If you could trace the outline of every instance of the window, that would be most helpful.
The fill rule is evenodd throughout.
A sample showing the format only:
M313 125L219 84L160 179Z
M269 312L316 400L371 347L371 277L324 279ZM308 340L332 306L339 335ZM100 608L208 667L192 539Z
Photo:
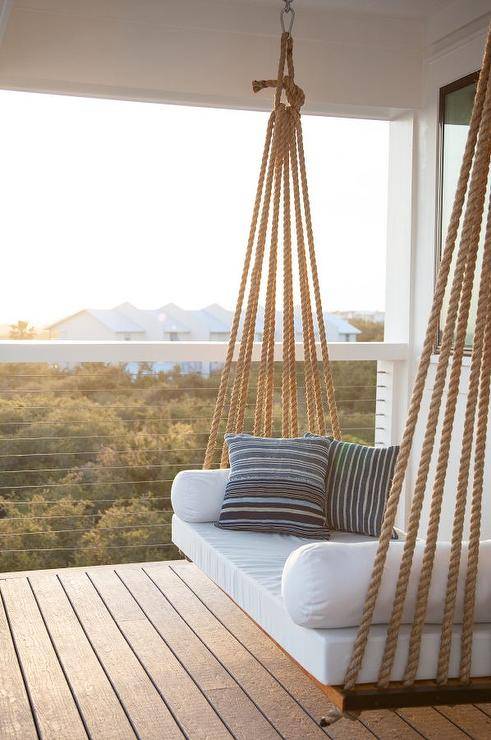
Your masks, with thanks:
M470 121L479 72L476 72L441 88L440 93L439 120L440 130L439 214L437 240L437 260L439 261L445 243L445 239L452 208ZM470 351L472 347L477 303L477 290L474 289L470 313L466 342L466 349ZM451 273L446 298L444 303L438 336L438 345L440 344L447 306L452 274ZM480 263L479 257L476 272L476 281L479 281ZM481 239L480 250L482 254L484 236L481 232Z

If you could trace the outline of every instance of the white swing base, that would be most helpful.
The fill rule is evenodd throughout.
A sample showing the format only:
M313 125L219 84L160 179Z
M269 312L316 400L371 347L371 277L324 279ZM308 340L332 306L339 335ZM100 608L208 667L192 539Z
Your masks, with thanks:
M372 685L347 695L335 687L341 687L357 630L356 626L333 629L313 629L295 624L285 609L281 595L281 578L284 564L289 554L306 542L297 537L255 532L232 532L219 529L210 522L186 522L175 514L172 521L172 542L213 581L296 662L327 690L333 692L331 700L344 709L356 709L359 703L364 703L365 696L370 696L370 706L375 706L377 694L386 706L402 706L400 688L381 693ZM424 627L418 680L429 681L434 677L439 646L440 627L435 624ZM472 674L485 679L489 670L491 654L491 623L475 624ZM360 675L360 684L373 684L376 680L386 634L386 625L374 625L372 631L363 668ZM403 680L410 626L403 625L394 667L394 680ZM456 624L453 631L453 645L450 664L450 676L458 677L460 625ZM411 694L416 705L429 703L423 696L430 690L429 686L410 692L404 688L405 695ZM360 535L337 533L332 538L354 542L369 539ZM436 704L442 690L433 684ZM445 704L449 704L448 689L445 689ZM485 701L474 695L473 701ZM488 687L487 701L491 697Z

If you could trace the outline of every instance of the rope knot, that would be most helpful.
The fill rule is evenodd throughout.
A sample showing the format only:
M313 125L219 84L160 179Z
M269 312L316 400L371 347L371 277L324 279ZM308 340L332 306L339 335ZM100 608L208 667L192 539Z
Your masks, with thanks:
M289 33L286 32L282 34L281 45L281 54L280 58L278 79L260 80L256 80L252 82L253 93L256 93L268 87L277 89L275 103L275 107L278 107L280 94L284 90L289 104L294 111L298 113L305 102L305 92L294 82L293 45L293 40ZM288 68L288 74L284 75L285 60Z
M283 79L283 83L282 87L285 91L286 97L288 102L291 107L298 111L305 104L305 92L295 83L293 78L289 75L285 75ZM253 93L257 93L266 88L277 88L278 83L277 80L254 80L252 84Z

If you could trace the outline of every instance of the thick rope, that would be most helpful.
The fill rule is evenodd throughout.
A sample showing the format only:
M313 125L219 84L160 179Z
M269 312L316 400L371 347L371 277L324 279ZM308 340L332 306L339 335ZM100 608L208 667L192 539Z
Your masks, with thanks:
M297 251L299 271L301 303L302 329L305 358L305 378L307 415L310 431L325 435L325 424L320 387L320 380L313 323L306 255L304 238L298 161L293 121L291 121L292 138L291 153L293 192L296 229Z
M256 400L254 428L254 434L267 436L267 431L271 426L271 411L272 407L271 386L269 382L270 368L271 343L274 351L276 300L276 284L277 262L279 216L281 195L282 174L285 146L285 112L281 106L277 111L277 118L276 123L278 140L275 167L275 179L273 201L273 211L271 235L267 287L264 322L264 332L257 385L258 389Z
M468 683L470 679L474 617L479 551L482 500L487 433L489 416L491 372L491 287L488 297L488 308L479 395L476 436L475 441L474 474L470 522L470 534L468 548L467 570L464 594L464 610L462 630L461 647L460 680L464 683ZM488 217L486 240L488 245L491 240L491 218Z
M277 148L278 144L277 128L275 122L273 132L269 161L268 161L263 200L254 263L251 275L247 308L243 327L236 372L230 402L226 432L240 432L244 417L250 368L250 362L255 329L266 237ZM224 441L222 450L221 467L226 467L228 463L228 452L226 443Z
M228 398L229 402L225 425L225 432L242 432L244 428L249 398L252 355L269 229L270 234L263 335L254 408L253 433L269 436L273 433L275 357L276 300L281 203L283 207L283 361L281 387L281 430L284 435L298 436L298 411L295 342L292 229L292 204L294 210L304 343L305 393L309 426L312 431L325 433L326 429L310 295L310 278L313 282L323 361L329 362L325 331L318 318L322 313L313 239L303 146L300 127L300 110L305 100L304 92L294 81L293 42L288 32L281 37L281 48L276 79L253 82L254 92L269 87L275 87L274 108L269 122L244 265L225 363L223 369L204 462L204 468L211 468ZM328 406L335 434L339 436L330 368L324 368L323 379L332 384L327 389ZM228 446L223 441L220 464L222 468L228 465ZM235 361L235 374L231 383L232 367ZM304 234L308 243L308 259ZM239 330L242 334L237 348Z
M316 311L317 323L319 334L323 367L324 379L327 395L328 410L331 424L332 434L335 439L341 440L341 431L335 397L334 385L327 341L327 337L318 274L310 204L301 122L299 116L296 122L297 142L306 226L307 240L309 247L309 254Z
M243 329L243 333L237 366L237 372L232 394L227 425L227 431L241 432L243 428L250 372L252 351L254 340L261 279L262 266L265 248L273 182L276 166L276 160L279 144L280 128L275 124L268 172L266 180L265 192L256 249L256 261L252 273L249 298ZM282 89L287 47L288 34L282 34L275 101L275 110L279 108ZM227 446L224 441L222 452L222 464L228 460Z
M255 239L256 231L263 193L264 183L270 152L274 119L274 111L269 118L259 176L250 229L237 301L232 324L225 363L223 368L208 441L203 466L204 470L211 468L217 440L219 426L221 421L227 393L231 368L233 360L240 321Z
M454 435L454 421L462 371L462 366L474 280L479 238L479 230L474 224L474 234L471 241L471 251L466 268L453 351L452 369L448 386L447 399L438 455L425 548L419 582L408 655L408 660L404 680L406 685L413 685L419 663L421 641L435 555L445 482L447 473L451 442ZM469 461L475 419L471 416L466 419L464 424L462 454L463 458L458 481L455 517L463 522L465 513L465 505L469 474ZM452 586L457 590L458 565L454 572L455 579ZM440 649L444 650L447 646L443 644ZM482 277L486 278L485 269Z
M451 215L444 249L437 278L433 302L412 395L405 427L379 539L379 545L375 559L362 617L345 678L345 691L354 688L362 664L387 555L397 514L398 505L404 482L430 361L453 256L475 148L489 76L489 68L491 48L491 35L488 36L482 69L478 84L468 135ZM382 675L382 684L386 684L387 677Z
M465 305L470 301L473 284L473 265L478 244L477 219L481 216L485 194L491 141L483 133L485 129L480 130L476 147L475 160L472 170L459 250L455 267L435 379L433 386L416 481L412 498L409 520L391 617L388 628L385 649L379 675L379 686L383 688L388 685L394 660L415 547L431 461L435 444L435 436L439 419L451 353L455 350L456 360L460 363L468 316L464 313L462 323L458 328L457 347L455 333L460 301ZM458 390L459 368L451 378L448 396L450 404L448 417L444 420L441 444L443 464L450 441L453 417ZM434 519L428 531L428 563L431 556L431 548L437 536L438 520ZM482 115L482 121L491 115L491 80L489 80ZM408 657L409 667L416 656L417 645L413 643Z
M474 333L472 355L460 461L455 505L450 557L445 600L444 614L442 624L437 676L437 683L442 684L447 683L451 647L451 643L459 575L470 466L475 427L476 407L478 403L479 385L483 372L485 337L490 305L491 265L491 210L488 216L488 230L484 246L475 329Z
M283 344L284 348L283 355L282 384L282 437L294 437L298 435L298 420L296 374L295 349L294 314L292 263L290 196L290 152L288 151L285 157L283 175L283 212L284 216L283 225Z

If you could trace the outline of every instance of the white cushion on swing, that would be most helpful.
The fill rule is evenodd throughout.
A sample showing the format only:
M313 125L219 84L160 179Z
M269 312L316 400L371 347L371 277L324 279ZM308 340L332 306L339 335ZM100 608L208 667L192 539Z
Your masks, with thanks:
M305 627L330 628L357 626L360 622L366 593L378 545L377 541L350 543L331 541L305 544L291 553L285 564L282 580L282 594L286 609L294 622ZM425 622L429 624L442 624L450 550L450 542L438 542L435 557ZM373 624L387 624L390 618L404 542L392 541L389 548L380 590L373 618ZM475 610L475 622L488 622L491 615L491 540L481 542L480 548ZM425 544L421 541L416 543L411 575L407 591L403 622L412 623L418 583ZM467 544L464 542L458 583L455 619L456 623L462 623L467 552Z
M357 627L321 629L302 626L294 623L287 610L281 592L282 577L285 564L292 552L305 546L305 540L296 536L255 532L221 530L214 526L224 494L228 471L187 471L178 476L171 492L175 513L172 523L172 542L226 593L294 659L323 684L342 684L357 632ZM472 676L488 676L491 663L491 624L475 624L473 641ZM421 656L417 679L430 679L435 677L441 628L437 625L427 624L423 630ZM364 663L359 679L363 683L376 681L385 641L386 625L374 625L371 630ZM410 630L410 625L402 625L392 676L396 680L403 680ZM453 626L450 665L450 677L458 676L459 670L461 625ZM331 543L350 543L377 542L368 536L335 532ZM209 521L202 521L207 512L213 515ZM188 503L184 501L189 491L192 497ZM356 586L350 592L353 599ZM189 517L187 522L181 515Z
M171 493L171 500L174 512L183 520L189 522L212 522L218 520L225 494L225 490L231 469L212 469L210 470L192 470L179 472L173 481Z

